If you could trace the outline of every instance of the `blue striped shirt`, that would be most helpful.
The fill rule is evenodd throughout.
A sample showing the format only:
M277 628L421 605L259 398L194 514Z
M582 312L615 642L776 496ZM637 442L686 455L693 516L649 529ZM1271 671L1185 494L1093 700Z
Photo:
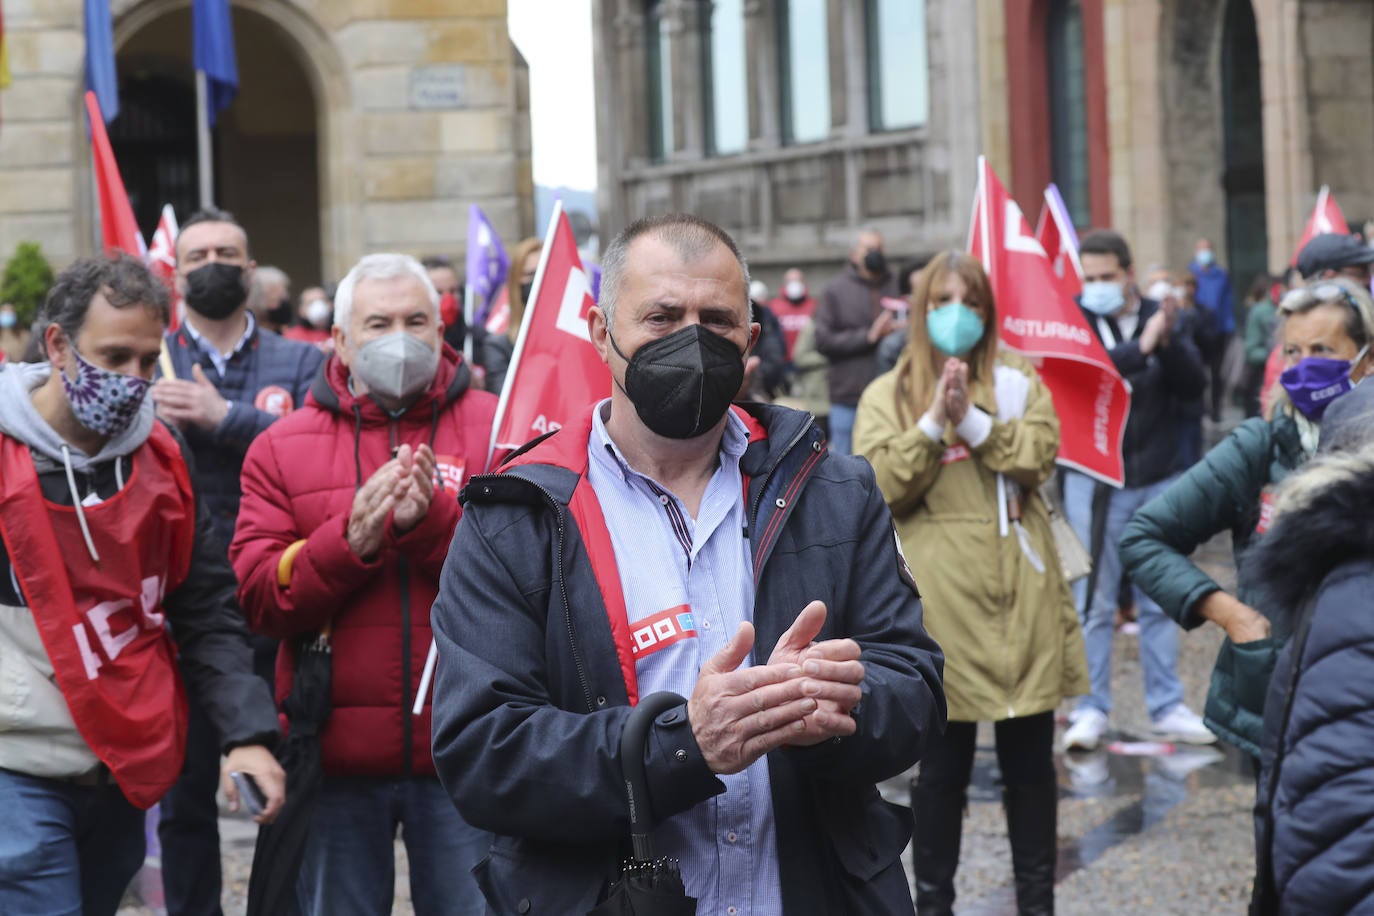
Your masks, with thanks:
M613 545L625 598L640 696L666 689L690 697L702 664L727 644L742 621L752 620L754 590L751 551L744 535L745 509L739 460L749 442L745 424L731 412L723 436L719 465L709 482L695 519L677 497L627 464L605 430L603 414L609 415L609 398L595 410L589 449L588 479L600 502ZM727 791L667 820L654 831L654 852L679 859L688 893L698 899L697 913L736 916L782 916L782 906L774 819L766 758L762 758L740 773L721 777Z

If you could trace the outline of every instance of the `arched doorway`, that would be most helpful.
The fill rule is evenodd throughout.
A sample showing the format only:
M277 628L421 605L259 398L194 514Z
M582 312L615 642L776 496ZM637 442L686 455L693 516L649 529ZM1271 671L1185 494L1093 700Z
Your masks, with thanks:
M215 203L234 213L248 231L254 259L281 267L291 276L297 289L331 278L323 278L321 253L318 103L311 81L301 61L302 52L275 22L256 11L232 7L240 76L240 92L232 105L221 113L212 134ZM198 207L190 6L169 10L140 24L118 47L117 60L124 111L110 126L111 138L140 226L149 237L163 203L172 203L180 219Z
M1226 204L1226 245L1236 302L1240 303L1254 276L1269 269L1265 190L1264 147L1259 45L1255 17L1251 0L1228 0L1224 15L1220 56L1224 158L1222 181Z

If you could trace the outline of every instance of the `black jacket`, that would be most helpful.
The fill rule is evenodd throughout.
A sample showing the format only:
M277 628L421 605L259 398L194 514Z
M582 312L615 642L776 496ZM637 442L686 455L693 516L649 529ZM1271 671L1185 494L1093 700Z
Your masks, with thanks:
M605 892L628 848L628 816L617 747L630 706L604 602L569 502L586 465L590 417L553 434L529 451L526 463L471 481L431 617L440 656L433 707L434 759L439 776L467 823L497 833L489 858L475 871L493 913L585 913ZM810 748L781 750L768 755L784 907L789 915L912 913L910 889L899 858L911 832L910 811L882 802L875 785L919 760L925 740L945 722L941 652L923 629L920 603L871 468L863 459L826 454L821 433L805 413L766 405L749 405L768 437L752 443L740 462L748 484L748 529L757 585L754 612L756 657L765 658L802 608L812 599L826 600L829 613L819 640L847 636L860 641L866 673L856 735ZM660 715L651 731L646 758L652 816L658 822L724 791L696 744L683 706Z
M1115 320L1082 310L1087 323L1102 341L1118 370L1131 387L1131 405L1122 445L1127 489L1143 487L1163 479L1174 471L1178 442L1176 419L1180 412L1180 403L1199 397L1207 382L1204 367L1192 334L1177 327L1166 345L1159 346L1149 355L1140 353L1139 339L1148 321L1159 309L1158 302L1143 298L1139 302L1139 319L1132 337L1124 340ZM1099 322L1106 325L1116 343L1104 338Z
M306 394L323 361L323 353L313 345L286 339L273 332L257 328L244 346L229 358L223 378L215 370L212 360L184 327L167 333L166 344L177 378L191 380L193 365L198 364L222 396L232 404L220 427L208 432L191 426L183 434L194 455L193 482L198 497L204 501L215 529L226 547L232 538L241 495L239 480L244 457L253 440L283 413L304 406Z
M1367 508L1374 503L1374 460L1359 454L1302 509L1285 512L1246 558L1246 572L1258 579L1262 607L1272 616L1275 632L1293 634L1278 661L1267 695L1255 821L1257 853L1256 913L1324 913L1367 912L1374 897L1374 670L1374 527L1368 523Z

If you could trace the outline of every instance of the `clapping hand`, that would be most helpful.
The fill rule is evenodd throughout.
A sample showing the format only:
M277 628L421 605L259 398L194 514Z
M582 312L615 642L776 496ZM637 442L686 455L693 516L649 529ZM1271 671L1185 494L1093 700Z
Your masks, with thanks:
M968 371L967 363L950 357L945 363L941 376L944 398L944 411L949 421L957 427L963 420L969 410Z

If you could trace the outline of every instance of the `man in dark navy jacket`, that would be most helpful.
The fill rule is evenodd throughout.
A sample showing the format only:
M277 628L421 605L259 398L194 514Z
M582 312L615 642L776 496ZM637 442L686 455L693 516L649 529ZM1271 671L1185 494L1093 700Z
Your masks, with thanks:
M730 406L759 333L749 314L747 267L729 235L696 217L681 214L638 221L606 249L600 303L588 313L588 333L615 379L611 395L492 474L472 480L431 616L440 657L433 707L433 756L439 776L466 821L496 833L490 856L475 871L492 913L585 913L604 897L628 848L629 819L618 746L632 705L651 693L672 692L689 698L654 719L645 754L656 853L679 859L686 888L701 913L802 914L912 914L911 892L899 858L911 835L910 812L881 801L875 785L917 762L928 734L944 727L943 657L923 628L920 600L871 467L862 459L827 453L824 437L808 414L770 405Z
M183 223L175 243L177 286L189 309L181 326L165 336L167 355L152 393L160 417L180 430L195 457L195 486L210 514L220 550L226 557L240 502L240 471L248 446L268 425L301 405L324 357L318 348L285 339L259 326L246 301L254 267L245 230L225 211L211 208L195 213ZM193 704L183 776L162 803L160 827L165 895L169 915L220 913L221 873L215 794L219 742L204 712ZM256 670L271 683L275 642L254 636Z
M1117 546L1123 529L1135 511L1164 490L1173 479L1179 445L1177 417L1179 402L1200 396L1205 384L1205 368L1192 335L1179 325L1179 303L1170 298L1160 302L1141 297L1135 285L1130 248L1119 234L1102 229L1084 236L1079 251L1085 283L1080 302L1084 317L1131 388L1131 408L1122 443L1125 477L1123 488L1111 489L1077 473L1065 474L1065 514L1093 555L1093 572L1085 585L1074 585L1088 654L1091 694L1081 698L1064 740L1068 749L1094 751L1106 731L1111 710L1111 648L1122 567ZM1176 671L1177 628L1149 596L1136 589L1145 700L1154 735L1161 740L1199 744L1217 740L1184 703L1182 687Z

